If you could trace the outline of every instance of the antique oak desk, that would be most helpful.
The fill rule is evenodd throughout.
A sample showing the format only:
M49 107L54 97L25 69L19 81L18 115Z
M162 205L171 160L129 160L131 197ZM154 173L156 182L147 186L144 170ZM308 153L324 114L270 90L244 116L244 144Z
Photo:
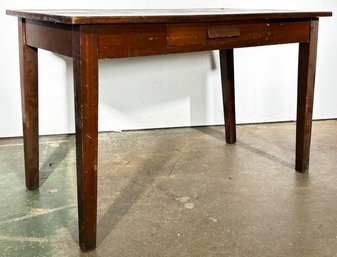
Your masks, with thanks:
M234 62L233 49L240 47L293 43L299 43L298 86L296 139L296 160L295 169L300 172L308 171L312 118L318 26L320 16L331 16L331 12L303 12L259 10L214 9L200 9L196 10L8 10L7 14L17 16L19 24L19 41L21 80L26 186L31 190L39 187L38 100L38 48L62 54L73 58L74 89L75 93L76 138L79 239L81 249L85 251L96 248L97 176L98 122L98 60L100 59L155 55L211 50L219 50L221 70L223 101L224 105L226 142L231 144L236 142L234 87Z

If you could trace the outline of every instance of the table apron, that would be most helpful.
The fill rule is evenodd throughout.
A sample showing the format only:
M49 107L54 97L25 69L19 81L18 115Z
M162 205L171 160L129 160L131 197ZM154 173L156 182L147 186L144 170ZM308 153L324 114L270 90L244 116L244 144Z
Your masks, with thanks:
M98 37L98 58L101 59L156 55L222 49L228 49L253 46L268 45L291 43L302 43L309 42L310 32L310 20L289 21L275 20L262 20L264 21L226 22L188 23L181 23L133 24L98 24L96 29ZM72 57L73 35L74 26L86 26L84 25L78 25L60 24L42 21L30 20L25 20L26 28L26 44L30 46L47 50Z
M54 23L41 21L31 20L25 20L26 32L25 43L30 46L46 50L67 56L72 57L72 26L70 25Z

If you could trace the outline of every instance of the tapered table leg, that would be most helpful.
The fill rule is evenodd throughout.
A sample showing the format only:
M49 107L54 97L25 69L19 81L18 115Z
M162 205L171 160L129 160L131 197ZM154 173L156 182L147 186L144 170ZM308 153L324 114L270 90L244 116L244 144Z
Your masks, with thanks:
M295 169L300 172L307 172L309 167L310 145L311 138L312 116L313 109L314 89L315 80L316 58L317 49L318 27L318 20L310 22L310 39L308 43L299 43L299 55L298 76L297 111L296 141L296 160Z
M228 49L224 50L219 50L220 58L220 63L222 86L223 101L225 121L225 125L226 143L232 144L236 142L236 133L235 110L235 105L234 72L234 58L233 49Z
M38 50L25 44L26 30L26 25L24 19L19 18L18 24L19 26L19 44L20 66L21 94L22 113L23 121L23 133L24 149L25 171L26 186L30 191L39 187L39 159L38 124Z
M77 173L78 203L79 237L80 246L83 251L87 251L96 248L96 242L97 204L97 161L98 139L98 58L97 53L98 49L97 42L97 36L95 26L87 25L73 26L73 54L74 76L75 102L76 130L76 151Z

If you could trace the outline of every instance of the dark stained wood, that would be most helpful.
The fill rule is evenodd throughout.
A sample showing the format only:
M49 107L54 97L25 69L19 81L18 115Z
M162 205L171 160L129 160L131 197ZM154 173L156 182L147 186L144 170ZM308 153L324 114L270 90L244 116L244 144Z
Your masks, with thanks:
M100 51L99 56L101 58L118 58L136 56L141 56L161 54L166 52L166 24L125 24L123 25L103 25L97 26L99 37L99 47Z
M310 22L310 41L307 43L300 43L299 48L298 80L297 107L297 116L296 139L296 160L295 169L300 172L307 172L309 167L310 146L312 121L313 104L314 94L315 75L316 65L317 45L318 35L318 20Z
M26 37L26 44L30 46L47 50L64 55L71 57L72 55L72 25L58 24L47 22L31 20L27 20L26 25L27 36Z
M196 45L200 45L202 46L206 44L206 34L205 32L206 28L206 24L202 23L178 23L176 24L168 24L167 31L167 46L169 47L186 46Z
M76 152L77 174L78 202L79 238L80 247L84 251L90 250L96 247L97 198L97 161L98 139L98 38L96 26L88 25L74 26L73 39L73 57L75 100L76 134Z
M222 90L225 121L225 134L227 143L232 144L236 142L236 132L235 109L235 98L234 75L234 53L233 49L229 49L225 50L219 50L220 58L220 63L222 86Z
M83 251L94 249L96 245L97 200L97 161L98 139L98 59L167 54L211 50L219 50L220 58L226 137L226 142L231 144L236 142L235 113L234 60L234 48L289 43L300 43L298 75L298 98L296 144L296 170L303 172L308 171L309 159L316 59L318 28L318 16L331 16L332 12L300 12L263 10L213 9L180 10L37 10L33 11L7 10L7 14L19 17L19 37L23 120L26 184L28 189L38 188L38 165L39 161L38 150L38 80L37 47L73 57L76 125L76 146L79 236L80 246Z
M6 10L7 14L24 18L69 24L100 24L123 23L166 23L191 22L233 21L255 20L262 19L268 20L273 19L308 19L326 16L332 16L331 12L290 11L282 10L258 10L221 8L213 9L206 9L117 9L77 10Z
M30 191L39 187L39 150L38 127L38 49L26 45L26 23L24 19L19 18L18 20L20 65L21 89L22 116L23 120L24 157L25 161L25 172L26 186Z

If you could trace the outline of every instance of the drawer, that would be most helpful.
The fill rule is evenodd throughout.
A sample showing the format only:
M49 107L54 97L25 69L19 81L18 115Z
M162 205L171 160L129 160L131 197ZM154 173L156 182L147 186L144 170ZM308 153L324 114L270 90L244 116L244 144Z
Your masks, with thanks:
M309 25L309 21L282 22L276 21L263 21L252 23L248 22L232 23L225 22L223 23L216 22L210 23L196 23L174 24L168 24L167 31L167 46L173 52L177 52L181 49L187 52L189 47L194 50L197 49L203 50L225 48L233 48L247 46L253 46L283 43L308 42L310 32Z

